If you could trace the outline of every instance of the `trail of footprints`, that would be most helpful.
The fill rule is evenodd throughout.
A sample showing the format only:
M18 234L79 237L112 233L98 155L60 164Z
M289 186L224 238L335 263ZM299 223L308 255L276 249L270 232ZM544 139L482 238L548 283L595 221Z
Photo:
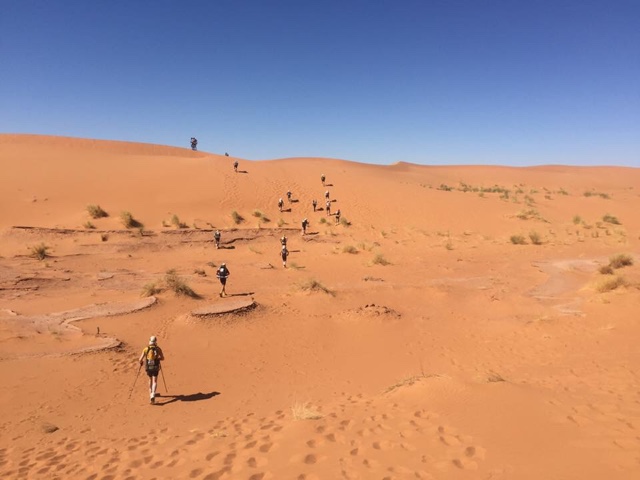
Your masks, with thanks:
M152 430L134 438L124 439L79 440L67 437L52 438L48 444L19 451L9 448L0 448L0 476L4 478L44 478L51 479L82 478L88 480L167 478L264 480L282 478L309 480L331 477L347 479L376 478L389 480L407 478L432 479L451 469L477 469L484 458L485 450L474 443L471 437L459 434L454 428L442 424L434 413L401 405L397 403L376 405L373 401L351 397L319 420L296 420L281 410L261 419L251 413L245 417L221 420L206 428L199 428L177 434L169 429Z

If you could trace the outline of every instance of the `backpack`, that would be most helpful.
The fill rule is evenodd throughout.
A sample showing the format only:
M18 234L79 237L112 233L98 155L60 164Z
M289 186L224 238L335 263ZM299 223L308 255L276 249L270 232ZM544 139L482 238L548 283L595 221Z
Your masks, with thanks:
M146 370L155 370L159 369L160 363L158 351L156 346L151 346L151 345L147 347L146 351L145 366Z

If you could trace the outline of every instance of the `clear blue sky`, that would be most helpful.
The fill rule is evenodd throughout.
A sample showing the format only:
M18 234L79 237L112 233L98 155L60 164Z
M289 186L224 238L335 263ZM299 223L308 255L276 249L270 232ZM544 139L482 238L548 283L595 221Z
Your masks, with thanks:
M402 161L424 164L501 164L510 165L559 164L640 165L640 0L424 0L420 1L278 0L145 1L139 0L0 0L0 133L33 133L145 142L188 147L189 137L197 136L201 150L252 159L317 156L384 164Z

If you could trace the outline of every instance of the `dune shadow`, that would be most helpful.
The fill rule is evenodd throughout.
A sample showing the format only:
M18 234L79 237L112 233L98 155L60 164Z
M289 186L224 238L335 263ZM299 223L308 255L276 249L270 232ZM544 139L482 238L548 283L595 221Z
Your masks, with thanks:
M182 395L170 395L166 394L162 396L158 394L156 396L156 401L155 405L164 406L178 401L189 402L207 400L219 395L220 395L220 392L214 391L213 392L205 393L199 392L194 394ZM165 399L169 399L166 401L158 402L158 398Z

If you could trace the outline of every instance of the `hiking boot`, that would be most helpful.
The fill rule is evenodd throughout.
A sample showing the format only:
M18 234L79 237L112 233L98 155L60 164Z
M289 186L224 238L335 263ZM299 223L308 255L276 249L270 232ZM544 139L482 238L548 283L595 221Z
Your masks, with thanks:
M150 404L155 404L155 397L150 397Z

